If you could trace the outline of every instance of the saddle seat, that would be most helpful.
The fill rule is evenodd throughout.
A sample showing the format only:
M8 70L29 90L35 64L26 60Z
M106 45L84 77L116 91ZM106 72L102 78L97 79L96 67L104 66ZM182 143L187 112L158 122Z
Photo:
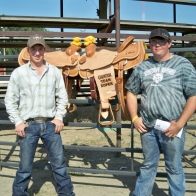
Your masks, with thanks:
M133 42L134 41L134 37L133 36L129 36L120 46L118 49L117 54L112 63L114 67L114 69L119 69L119 66L120 62L123 63L123 70L127 70L132 68L136 66L144 60L145 52L144 43L143 41L139 41Z
M91 56L87 56L86 53L82 55L78 65L79 73L80 77L84 78L85 79L89 78L94 76L94 70L102 69L107 66L111 64L117 53L116 51L112 51L111 48L103 47L96 47L96 49L95 53ZM82 62L81 60L82 58Z

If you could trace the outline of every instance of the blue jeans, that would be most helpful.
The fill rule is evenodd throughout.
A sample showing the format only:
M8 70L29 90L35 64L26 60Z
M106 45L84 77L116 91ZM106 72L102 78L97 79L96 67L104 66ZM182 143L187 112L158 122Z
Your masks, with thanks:
M158 165L160 154L160 148L164 154L166 173L167 171L167 179L169 186L169 196L185 196L185 178L181 160L182 153L184 149L185 137L185 128L182 134L181 138L169 138L167 137L159 131L153 128L150 128L147 133L143 133L139 136L141 136L142 147L144 156L144 161L140 169L140 174L136 182L135 190L133 191L132 196L151 196L156 176Z
M29 125L25 130L26 136L25 138L20 137L20 161L19 165L13 185L13 196L28 196L29 194L27 193L29 181L30 181L33 164L33 161L38 142L40 137L46 149L49 158L56 183L57 187L58 196L76 196L73 192L73 186L70 177L66 171L66 165L62 143L61 137L59 133L57 134L54 133L55 125L49 121L40 124L30 120Z

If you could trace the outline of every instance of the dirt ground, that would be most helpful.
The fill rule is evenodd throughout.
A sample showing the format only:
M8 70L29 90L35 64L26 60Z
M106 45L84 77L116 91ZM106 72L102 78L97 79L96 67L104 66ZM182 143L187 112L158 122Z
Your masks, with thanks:
M134 176L121 176L90 173L70 172L70 175L73 182L75 192L77 196L129 196L134 188L136 177ZM97 151L98 152L89 151L65 150L65 155L67 162L67 166L84 168L99 169L131 171L131 157L130 153L122 153L119 157L116 152L105 152ZM66 127L66 125L61 133L64 145L101 146L114 147L116 144L116 130L98 130L97 128L81 127ZM55 189L55 184L51 170L35 169L33 171L31 180L29 186L29 196L53 196L57 195ZM0 173L0 193L4 196L11 196L11 189L17 167L3 167ZM8 162L18 163L19 159L19 146L10 146L0 145L0 151L1 161L10 161ZM17 138L16 138L13 125L0 125L0 141L4 141L15 142ZM154 187L153 194L155 196L164 196L168 195L168 187L166 178L157 177ZM182 159L184 167L185 173L196 174L196 155L183 155ZM44 167L49 164L47 162L48 160L44 148L37 148L37 152L35 158L34 165ZM185 150L196 150L196 130L188 130L186 134L186 145ZM186 185L187 187L186 196L192 196L196 195L196 179L186 179ZM122 129L121 144L122 147L130 147L130 129L125 128ZM143 158L141 153L134 153L134 171L138 171ZM137 148L141 148L139 135L135 130L134 135L134 146ZM161 158L158 171L161 172L165 172L163 158L161 154Z

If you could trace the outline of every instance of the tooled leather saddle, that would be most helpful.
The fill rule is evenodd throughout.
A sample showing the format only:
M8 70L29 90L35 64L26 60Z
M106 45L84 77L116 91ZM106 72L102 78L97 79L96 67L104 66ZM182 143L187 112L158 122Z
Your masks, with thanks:
M73 79L68 82L68 78L71 77L80 76L81 80L85 79L89 79L90 83L91 97L93 99L100 99L99 113L98 118L98 122L103 126L110 125L115 121L114 117L113 112L114 111L118 111L120 105L114 110L111 108L110 100L117 96L123 113L126 118L129 119L129 116L126 107L125 101L124 84L124 80L123 76L125 71L130 69L136 66L145 59L145 50L146 46L143 41L138 41L134 42L134 37L130 36L120 45L117 51L114 49L106 47L98 47L93 43L86 47L84 54L80 55L80 47L74 48L72 46L65 49L54 51L48 49L46 50L44 59L49 63L54 65L61 69L64 79L66 87L68 94L68 98L71 98L72 91ZM18 59L19 64L22 65L28 62L29 56L27 48L24 48L20 53ZM101 118L107 119L109 115L111 119L110 121L102 121ZM71 109L70 112L75 111L77 107L75 105L72 111Z

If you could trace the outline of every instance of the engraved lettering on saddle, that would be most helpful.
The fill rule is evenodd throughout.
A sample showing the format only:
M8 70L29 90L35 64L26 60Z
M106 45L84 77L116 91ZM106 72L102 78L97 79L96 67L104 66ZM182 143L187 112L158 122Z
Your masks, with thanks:
M111 73L109 73L102 75L98 76L98 79L101 79L111 77Z
M104 87L113 85L111 77L112 77L111 73L109 73L99 76L98 77L98 78L100 81L102 89Z

